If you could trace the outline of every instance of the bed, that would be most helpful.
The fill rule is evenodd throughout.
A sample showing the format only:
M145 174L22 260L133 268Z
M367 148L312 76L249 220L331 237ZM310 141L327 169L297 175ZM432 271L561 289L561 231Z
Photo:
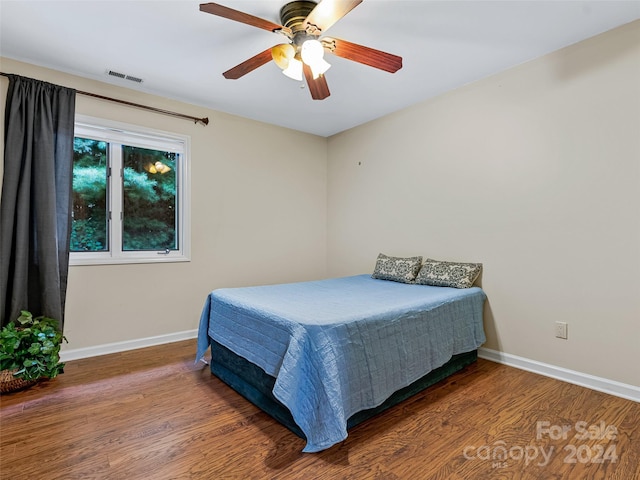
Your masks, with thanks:
M369 274L316 281L264 286L216 289L207 296L200 320L196 360L202 359L211 347L211 372L308 442L303 451L317 452L343 441L349 428L455 372L476 360L478 347L485 341L483 326L483 307L486 296L479 286L463 289L399 283L373 278Z

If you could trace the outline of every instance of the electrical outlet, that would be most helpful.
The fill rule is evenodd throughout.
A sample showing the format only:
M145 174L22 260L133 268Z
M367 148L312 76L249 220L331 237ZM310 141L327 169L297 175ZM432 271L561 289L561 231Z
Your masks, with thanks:
M565 322L556 322L555 327L555 335L557 338L566 339L568 338L567 334L568 324Z

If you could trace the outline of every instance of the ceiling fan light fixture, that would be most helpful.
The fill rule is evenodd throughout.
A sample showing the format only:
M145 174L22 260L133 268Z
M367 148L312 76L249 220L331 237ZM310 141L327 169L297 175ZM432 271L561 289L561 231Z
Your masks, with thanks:
M300 54L302 57L302 61L308 65L310 65L314 62L324 57L324 48L320 42L320 40L312 39L310 40L305 40L300 50Z
M301 57L304 63L311 66L315 62L323 58L324 54L324 49L321 42L316 39L310 39L303 42L301 48Z
M271 52L272 57L277 66L283 70L287 69L291 60L295 57L295 47L290 44L279 44L272 47Z
M320 59L320 60L316 62L312 65L310 65L312 72L313 78L316 79L321 75L325 73L331 66L330 64L323 59Z
M303 66L301 61L296 58L292 58L288 63L288 67L283 70L283 74L292 79L298 81L302 81L303 77Z
M311 68L314 79L317 79L319 75L324 74L331 66L324 58L324 48L321 42L316 39L311 39L304 42L301 47L301 57L303 62Z

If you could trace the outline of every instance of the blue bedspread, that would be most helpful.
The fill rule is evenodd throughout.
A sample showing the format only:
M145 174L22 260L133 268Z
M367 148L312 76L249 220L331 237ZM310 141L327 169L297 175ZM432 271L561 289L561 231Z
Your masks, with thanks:
M483 317L484 292L478 287L463 289L404 284L374 279L367 274L319 281L252 287L218 289L208 295L200 320L197 359L202 358L209 346L209 337L260 367L268 374L276 378L273 394L290 410L295 421L308 438L304 452L321 451L347 438L347 419L356 412L378 406L397 390L410 384L431 370L445 364L453 355L477 349L484 342Z

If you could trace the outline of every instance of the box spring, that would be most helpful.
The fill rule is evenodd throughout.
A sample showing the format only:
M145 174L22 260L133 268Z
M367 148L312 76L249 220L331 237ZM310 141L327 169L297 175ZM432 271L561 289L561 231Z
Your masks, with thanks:
M252 403L273 417L301 438L307 439L295 422L288 408L275 398L272 393L275 382L275 378L267 374L259 367L211 339L212 358L210 366L212 373ZM377 407L357 412L348 419L347 428L349 429L362 422L410 397L471 364L477 360L477 349L469 352L455 355L446 363L428 373L410 385L395 392L383 403Z

